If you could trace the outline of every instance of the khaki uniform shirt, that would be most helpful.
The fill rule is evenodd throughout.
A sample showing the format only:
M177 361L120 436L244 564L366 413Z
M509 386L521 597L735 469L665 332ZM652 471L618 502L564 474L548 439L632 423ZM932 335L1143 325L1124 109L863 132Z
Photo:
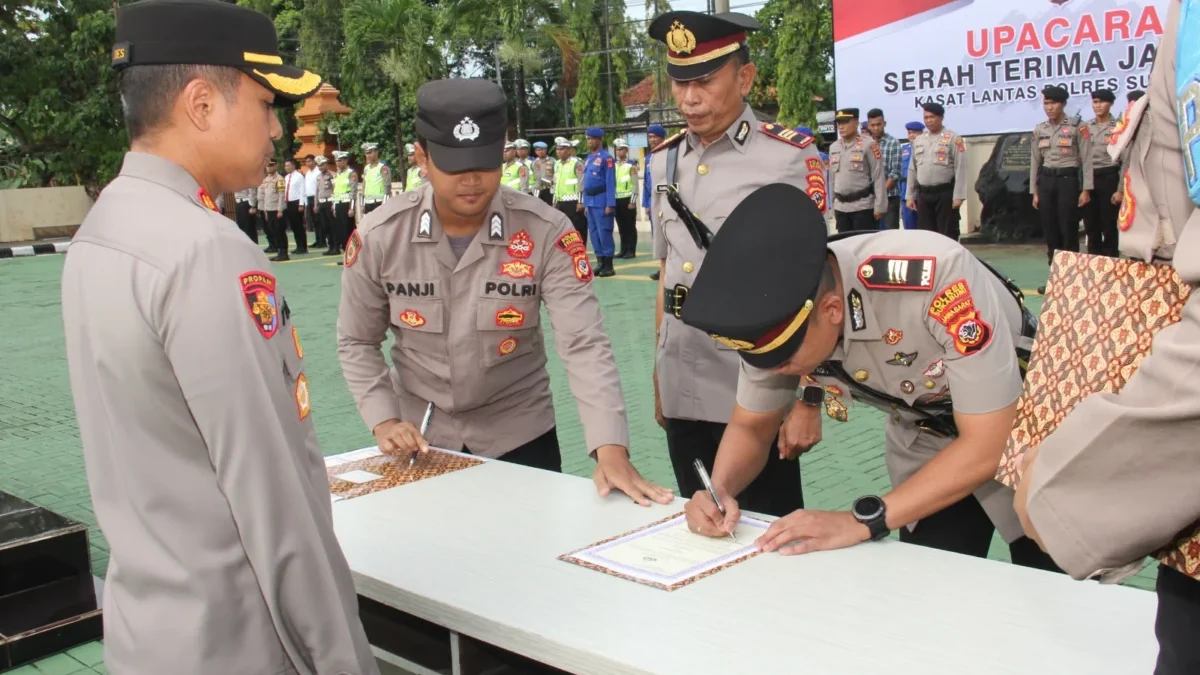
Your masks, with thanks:
M1020 306L1000 280L958 243L932 232L888 230L849 238L829 244L838 261L847 302L842 342L828 360L841 362L846 373L865 386L918 407L951 399L955 411L967 414L984 414L1003 409L1016 401L1022 389L1016 346L1031 347L1031 340L1021 337L1022 316ZM902 484L951 442L915 427L922 416L907 410L888 408L882 410L889 416L885 457L893 486ZM772 412L794 404L800 379L750 367L742 363L736 402L742 407L753 412ZM1013 507L1014 491L991 479L974 493L1007 542L1023 535ZM826 412L846 419L853 412L849 385L823 369L813 375L827 389Z
M266 175L257 189L257 201L261 209L268 212L277 212L283 208L284 202L285 181L282 175L275 173Z
M755 190L770 183L783 182L808 190L823 202L825 198L824 171L815 142L801 148L765 134L748 105L722 138L707 147L691 132L676 142L679 146L675 180L683 201L712 232L718 233L723 222L737 204ZM712 339L707 333L688 326L665 310L656 353L656 366L663 411L665 417L726 423L733 409L739 359L736 352ZM679 295L684 294L700 270L704 256L664 194L653 188L651 207L654 214L654 256L667 261L662 281L664 289L679 289ZM664 186L669 179L666 168L667 144L651 156L651 178L656 186Z
M332 200L333 190L333 175L326 171L321 171L317 178L317 199L318 203L323 203Z
M1200 431L1200 351L1200 293L1192 291L1179 322L1155 335L1151 356L1147 356L1119 394L1094 394L1080 403L1041 444L1029 486L1028 511L1034 525L1056 562L1076 579L1135 561L1173 540L1175 536L1200 517L1200 455L1195 444ZM1138 111L1140 119L1132 119L1122 139L1113 152L1132 148L1126 202L1133 201L1120 241L1122 253L1145 260L1170 258L1182 280L1193 285L1200 283L1200 210L1187 194L1176 107L1176 48L1180 3L1172 0L1150 86Z
M953 200L967 200L969 186L967 159L965 141L962 136L944 127L940 133L934 134L927 131L912 142L912 153L907 178L906 200L914 200L918 194L918 185L930 187L954 182Z
M544 158L534 158L532 166L534 174L537 178L536 190L552 190L554 185L554 173L556 160L548 155Z
M1046 121L1037 124L1033 132L1033 141L1031 156L1031 194L1036 194L1039 169L1043 167L1054 169L1077 167L1082 168L1081 190L1093 190L1093 161L1092 142L1086 126L1078 126L1072 122L1072 118L1065 116L1056 125Z
M849 213L868 210L878 213L887 213L888 207L885 172L880 148L873 138L859 134L854 142L848 143L839 138L830 145L829 152L830 192L833 198L834 210ZM873 195L847 202L836 195L848 195L873 186Z
M201 205L196 181L180 167L154 155L129 152L119 176L106 187L80 227L63 267L62 306L69 374L90 488L99 525L112 547L103 600L105 662L110 672L137 675L211 675L215 673L378 673L360 622L353 580L334 534L326 470L313 428L305 361L283 290L277 286L266 256L231 221Z
M437 408L426 436L433 445L455 449L465 447L482 456L497 458L555 427L540 308L544 305L577 402L589 452L607 443L628 447L629 438L624 401L615 362L592 285L592 274L581 239L564 215L535 198L502 186L492 203L485 223L460 259L455 257L434 209L432 187L424 186L369 213L358 230L362 246L347 246L338 323L338 353L347 383L368 429L392 418L419 423L429 401ZM393 369L390 373L381 348L389 328L395 337L391 350Z
M1087 122L1086 126L1091 140L1092 152L1092 170L1116 166L1117 162L1108 154L1109 142L1116 125L1116 119L1110 116L1109 122L1102 124L1095 118Z

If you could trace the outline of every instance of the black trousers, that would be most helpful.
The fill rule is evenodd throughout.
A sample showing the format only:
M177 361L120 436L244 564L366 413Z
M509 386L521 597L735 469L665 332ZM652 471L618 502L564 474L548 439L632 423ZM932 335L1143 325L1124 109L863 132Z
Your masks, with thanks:
M370 213L381 206L382 206L382 202L375 202L377 203L365 204L363 210L364 215Z
M898 196L888 196L888 209L885 215L885 224L888 229L900 229L900 208L901 198Z
M1159 565L1157 587L1158 606L1155 629L1160 649L1153 675L1194 675L1200 672L1200 582L1164 565Z
M706 489L693 466L694 459L699 458L711 476L718 448L726 426L722 423L668 418L666 432L668 449L681 496L689 499L698 491ZM781 517L804 507L804 503L799 463L798 459L782 460L779 456L776 437L769 451L768 460L762 471L741 494L736 496L740 509Z
M534 468L557 472L561 472L561 455L560 448L556 433L556 427L532 440L500 456L499 460ZM464 447L463 452L470 453L469 448Z
M541 188L538 193L538 198L548 205L553 206L553 188Z
M839 233L844 232L862 230L875 230L879 229L878 223L874 217L874 213L871 209L861 210L862 211L848 212L835 210L835 222L836 228Z
M930 190L922 190L918 185L918 229L937 232L958 241L960 236L958 212L953 207L953 198L954 184Z
M621 247L616 257L622 257L626 254L635 254L637 245L636 210L629 208L632 197L626 197L616 199L616 209L615 218L620 237Z
M1038 178L1037 191L1039 216L1048 252L1048 260L1052 260L1055 251L1063 250L1079 252L1079 213L1078 202L1081 190L1079 175L1074 172L1068 175L1054 175L1043 172Z
M1085 206L1083 211L1088 253L1115 257L1119 256L1117 221L1120 207L1112 203L1112 197L1117 191L1120 180L1119 167L1094 170L1094 185L1089 203Z
M314 239L313 246L321 246L326 245L327 232L326 231L320 215L318 205L315 197L311 196L306 198L307 203L305 213L307 227L314 233Z
M986 559L995 530L995 528L979 501L972 494L967 497L920 521L911 533L906 526L899 530L900 541ZM1062 571L1054 562L1033 540L1023 536L1009 544L1010 554L1013 564L1061 573Z
M251 207L248 201L240 201L236 203L235 219L238 226L256 245L258 242L258 235L257 224L255 216L249 213Z
M294 237L296 247L295 253L306 253L308 248L307 235L305 229L302 209L300 200L286 202L285 217ZM286 246L286 230L281 232L281 240Z
M286 252L287 247L286 239L281 247L279 242L280 228L280 220L276 210L266 210L264 213L264 233L266 237L268 245L268 251Z
M330 243L330 250L337 252L343 251L353 226L353 221L350 216L351 202L340 202L334 204L334 227L332 231L333 238Z
M588 228L586 212L577 210L578 201L558 202L557 209L566 215L582 238L584 246L586 248L588 237Z
M334 241L333 232L335 228L335 217L333 211L333 204L330 202L316 204L316 213L318 245L326 245L332 247Z

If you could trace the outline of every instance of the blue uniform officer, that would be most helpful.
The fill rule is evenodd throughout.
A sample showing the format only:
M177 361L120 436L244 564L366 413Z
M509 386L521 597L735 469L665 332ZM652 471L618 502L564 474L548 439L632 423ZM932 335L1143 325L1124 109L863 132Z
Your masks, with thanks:
M616 183L614 158L603 147L604 131L598 127L589 127L586 131L589 154L585 162L583 186L583 199L592 246L597 259L596 277L606 277L615 275L612 264L614 249L613 233L616 204Z
M906 123L909 141L901 145L901 180L899 187L901 196L906 194L907 177L912 155L912 143L915 138L923 133L925 129L924 124L917 121ZM901 200L901 217L904 229L918 229L918 221L917 212L909 209L906 202Z
M648 154L645 161L644 176L642 186L642 206L646 213L651 229L652 237L654 230L654 217L650 210L652 190L652 184L650 170L650 159ZM662 125L652 124L647 129L648 151L652 151L666 139L666 130ZM654 280L658 280L660 272L656 269L649 277Z

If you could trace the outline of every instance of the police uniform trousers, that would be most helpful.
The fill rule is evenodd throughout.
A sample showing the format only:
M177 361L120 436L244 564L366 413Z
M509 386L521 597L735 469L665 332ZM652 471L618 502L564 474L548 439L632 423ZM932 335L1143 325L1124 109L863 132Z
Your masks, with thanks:
M298 253L306 253L308 248L307 234L305 230L304 223L303 214L300 200L286 202L285 216L293 234L295 242L296 248L293 252ZM281 232L281 241L286 245L286 229Z
M286 240L281 247L279 241L281 225L277 210L267 210L264 214L265 221L263 229L266 237L268 245L267 252L282 252L286 251Z
M597 257L614 257L614 243L613 236L615 215L605 213L606 207L602 206L585 206L585 209L589 233L591 238L593 251Z
M325 245L332 248L334 244L335 219L332 201L327 198L316 205L316 214L318 226L318 236L320 239L320 245Z
M314 233L314 239L313 246L317 247L326 245L326 230L320 216L318 207L315 196L310 196L306 198L306 211L305 211L307 227Z
M588 221L585 213L577 210L579 202L573 200L571 201L560 201L557 205L558 210L567 216L572 225L581 237L586 249L588 238Z
M985 485L974 493L947 507L918 521L911 529L906 525L899 528L899 539L904 542L986 559L997 529L976 495L989 487ZM951 439L935 437L928 432L922 432L911 438L916 431L906 423L889 420L885 423L886 439L885 457L889 460L889 469L894 487L907 478L893 468L892 461L899 460L911 463L916 459L931 458L947 446ZM1023 535L1008 544L1012 564L1062 573L1061 569L1053 561L1033 540ZM1008 504L1012 499L1012 492L995 483L994 487L1006 490Z
M835 210L835 224L838 233L860 230L878 230L879 226L871 209L849 212L845 211Z
M717 451L727 424L715 422L666 418L666 432L668 449L681 495L688 498L705 488L692 465L698 457L711 475ZM768 451L768 460L762 471L736 499L741 510L781 517L804 507L799 459L784 460L779 457L777 435Z
M553 193L552 189L548 188L542 188L537 191L537 195L539 199L548 205L553 206Z
M561 472L561 453L555 427L538 437L498 457L498 460L509 462L527 467L557 472ZM464 446L462 451L471 455L470 449Z
M883 222L886 229L899 229L901 221L900 216L901 198L898 196L888 196L888 209L884 217Z
M333 238L330 242L330 251L338 252L342 252L353 228L353 221L351 217L351 201L335 202L334 207L335 224L333 232Z
M1112 203L1112 197L1117 192L1120 179L1120 167L1114 166L1094 170L1094 186L1089 203L1084 207L1083 211L1088 253L1115 257L1119 257L1117 223L1120 206Z
M1079 168L1069 167L1055 169L1042 167L1039 171L1037 189L1039 217L1048 251L1048 259L1052 260L1055 251L1063 250L1079 252L1079 213L1078 202L1081 190Z
M248 201L237 201L235 209L235 219L238 226L256 245L258 241L257 225L255 216L249 213L251 207Z
M636 210L630 208L632 197L624 197L616 199L616 222L620 237L621 247L618 257L625 258L633 258L636 254L637 241L636 218Z
M953 194L955 187L955 182L931 186L917 185L917 220L919 229L937 232L958 242L960 236L958 212L953 207Z
M364 215L368 214L380 207L384 203L381 201L377 202L371 203L365 203L363 210Z
M1159 653L1153 675L1193 675L1200 672L1200 580L1193 579L1165 565L1159 565L1156 589L1158 605L1155 627L1155 632L1159 645Z

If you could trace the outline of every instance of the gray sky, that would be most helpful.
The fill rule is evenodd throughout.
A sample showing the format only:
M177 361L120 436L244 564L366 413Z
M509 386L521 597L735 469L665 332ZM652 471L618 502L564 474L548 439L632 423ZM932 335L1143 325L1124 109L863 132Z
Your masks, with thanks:
M744 13L752 16L765 4L765 0L761 1L747 0L729 0L731 11ZM707 11L707 0L669 0L673 10ZM645 9L646 4L645 0L625 0L627 16L631 19L645 19L647 13Z

